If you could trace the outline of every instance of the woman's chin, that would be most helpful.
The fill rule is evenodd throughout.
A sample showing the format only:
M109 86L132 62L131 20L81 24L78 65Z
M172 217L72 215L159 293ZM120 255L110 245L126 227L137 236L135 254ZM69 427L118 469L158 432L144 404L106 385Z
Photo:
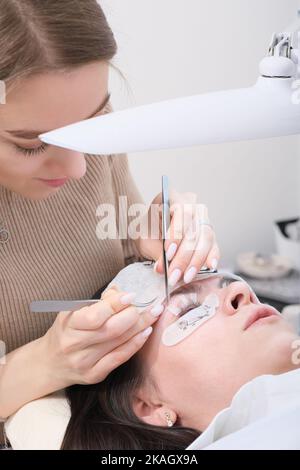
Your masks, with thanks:
M277 374L284 373L295 369L300 367L300 364L295 364L295 345L300 344L300 339L296 332L291 326L287 324L286 329L275 333L274 336L271 347L270 348L266 355L266 361L269 357L271 369L270 373ZM300 348L300 346L298 346L298 351ZM299 354L300 357L300 351Z

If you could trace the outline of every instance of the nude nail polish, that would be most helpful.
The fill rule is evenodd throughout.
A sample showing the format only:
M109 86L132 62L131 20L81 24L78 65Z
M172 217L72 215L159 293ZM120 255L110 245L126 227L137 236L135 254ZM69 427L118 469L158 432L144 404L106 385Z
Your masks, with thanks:
M172 287L176 285L180 278L182 273L180 269L176 268L172 273L169 278L169 283Z
M150 312L154 317L158 317L164 310L164 306L160 304L155 305L153 308L152 308Z
M121 304L126 305L131 304L134 299L135 299L136 295L136 293L130 293L123 295L120 299Z
M191 282L192 280L195 276L197 272L197 269L194 267L190 267L185 273L184 278L184 282L187 283Z
M143 331L142 331L141 335L142 337L146 337L150 336L153 330L153 329L151 326L149 327Z
M215 258L214 258L211 263L211 266L213 270L216 270L218 265L218 260Z
M170 261L172 260L177 250L177 245L176 243L172 243L169 247L166 253L167 260Z

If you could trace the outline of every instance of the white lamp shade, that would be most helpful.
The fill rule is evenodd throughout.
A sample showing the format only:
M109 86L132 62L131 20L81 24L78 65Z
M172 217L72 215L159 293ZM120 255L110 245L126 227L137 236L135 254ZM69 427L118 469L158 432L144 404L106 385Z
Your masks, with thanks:
M297 91L293 87L294 78L268 78L260 77L254 87L212 93L181 98L115 112L70 125L41 135L40 139L46 143L84 153L101 155L164 149L180 148L203 144L213 144L225 142L257 139L291 135L300 133L300 106L297 97Z

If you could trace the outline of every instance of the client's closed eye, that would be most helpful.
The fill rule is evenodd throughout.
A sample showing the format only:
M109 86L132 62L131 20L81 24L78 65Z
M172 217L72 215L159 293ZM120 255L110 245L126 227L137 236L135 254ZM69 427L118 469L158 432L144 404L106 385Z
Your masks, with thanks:
M202 305L197 303L196 303L192 303L187 306L189 307L186 307L180 312L179 317L183 316L184 315L189 312L189 311L199 307Z
M180 317L187 313L191 310L200 306L201 305L194 296L188 295L178 295L174 297L173 297L170 302L166 307L167 311L168 310L177 317Z

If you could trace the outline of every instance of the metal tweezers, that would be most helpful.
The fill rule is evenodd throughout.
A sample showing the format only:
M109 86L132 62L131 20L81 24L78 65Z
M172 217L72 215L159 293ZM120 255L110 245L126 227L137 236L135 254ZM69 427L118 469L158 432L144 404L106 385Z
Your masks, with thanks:
M170 211L169 188L169 182L168 177L164 175L162 178L162 233L163 253L164 275L165 289L165 293L167 302L169 302L170 298L168 278L169 264L166 253L165 245L170 224Z

